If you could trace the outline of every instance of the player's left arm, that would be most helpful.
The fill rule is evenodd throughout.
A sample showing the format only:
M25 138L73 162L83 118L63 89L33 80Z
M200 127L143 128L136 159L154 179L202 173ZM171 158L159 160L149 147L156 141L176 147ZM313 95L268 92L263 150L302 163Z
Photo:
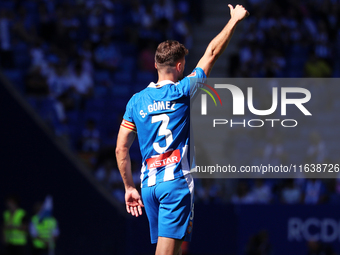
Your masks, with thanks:
M121 125L118 135L116 149L116 154L117 164L124 183L125 189L125 196L126 208L127 212L132 214L132 215L137 217L142 214L142 207L144 207L139 193L135 187L132 176L130 155L129 154L129 150L135 138L136 134L135 132L122 126Z

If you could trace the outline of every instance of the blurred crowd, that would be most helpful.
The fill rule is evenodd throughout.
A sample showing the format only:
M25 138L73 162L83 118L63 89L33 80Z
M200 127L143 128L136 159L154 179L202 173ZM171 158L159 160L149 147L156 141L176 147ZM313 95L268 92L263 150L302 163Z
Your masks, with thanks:
M201 11L201 1L183 0L128 0L4 0L0 2L0 64L4 73L25 96L32 107L36 110L57 136L64 140L84 161L93 171L94 177L111 191L110 192L121 201L123 191L114 156L115 139L126 104L131 95L145 87L155 79L154 56L155 48L161 41L170 38L180 41L190 49L192 45L191 23L200 23L202 18ZM134 162L135 180L139 183L138 170L140 155L137 143L134 143L131 155Z
M233 56L233 63L230 69L231 76L244 77L338 77L340 73L339 69L340 65L339 58L340 53L339 49L340 39L340 5L338 1L327 0L325 1L314 0L310 1L306 0L298 1L278 1L248 0L246 5L251 14L244 22L245 26L238 44L239 48L238 53Z
M178 40L189 48L193 47L191 25L202 22L202 1L184 0L95 0L1 0L0 5L0 63L2 70L55 133L69 145L93 171L93 175L118 201L124 202L124 191L114 156L115 139L126 103L132 94L140 90L156 77L154 66L154 51L158 43L166 39ZM339 16L340 6L338 1L275 1L249 0L245 5L251 14L244 22L244 29L237 42L239 50L230 58L229 77L336 77L340 75L340 41ZM276 165L292 162L297 164L308 163L334 163L336 152L330 144L337 130L317 126L318 118L314 123L306 123L316 130L306 129L283 130L279 136L269 129L246 130L230 129L226 143L226 156L232 164L246 163L250 165L263 161ZM209 203L304 203L308 204L339 203L340 185L337 179L300 179L291 180L259 179L254 180L198 179L196 183L196 202ZM333 94L315 87L313 92L328 99L326 105L314 105L314 112L322 112L323 121L333 120L338 106ZM141 160L138 143L134 143L131 152L133 176L137 186L140 181L139 177ZM256 95L259 105L265 108L271 104L271 85L260 95ZM285 140L305 142L287 144ZM307 139L295 139L302 135Z

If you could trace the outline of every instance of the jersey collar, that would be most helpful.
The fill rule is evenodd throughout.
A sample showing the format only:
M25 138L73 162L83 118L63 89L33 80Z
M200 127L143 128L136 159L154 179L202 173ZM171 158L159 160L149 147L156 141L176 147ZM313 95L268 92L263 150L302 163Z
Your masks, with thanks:
M155 88L159 88L165 85L172 84L176 84L176 83L170 80L164 80L158 83L151 82L148 86L149 87Z

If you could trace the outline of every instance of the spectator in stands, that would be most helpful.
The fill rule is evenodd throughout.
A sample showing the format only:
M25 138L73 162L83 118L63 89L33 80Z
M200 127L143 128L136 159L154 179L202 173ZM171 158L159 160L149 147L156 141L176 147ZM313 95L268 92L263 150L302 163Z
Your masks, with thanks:
M34 96L47 96L49 93L49 89L46 78L41 73L41 67L39 66L34 66L29 72L25 80L25 91L27 95Z
M51 8L53 4L52 0L47 3L40 3L39 8L39 31L40 29L39 37L48 42L51 42L53 37L53 33L56 29L55 14Z
M317 132L312 132L310 135L310 144L307 150L307 154L306 161L308 163L323 163L325 159L327 154L326 150L326 146L319 133Z
M317 179L308 179L305 184L303 196L303 200L305 204L318 204L326 202L326 188L322 181Z
M146 10L145 6L138 0L133 0L135 1L132 1L130 14L132 19L133 24L139 26L140 26L143 18L144 13L145 15Z
M113 36L113 34L116 23L115 11L114 8L106 8L106 10L103 16L103 20L105 32L106 35Z
M87 74L92 75L94 67L93 66L93 57L92 46L91 41L87 40L88 41L84 41L84 42L78 53L82 62L82 65L83 69Z
M315 78L323 78L330 77L332 72L330 65L324 60L316 57L314 53L311 53L307 62L306 63L304 68L306 77Z
M237 193L232 196L231 201L234 204L254 204L256 201L254 197L249 191L248 185L245 181L241 180L240 182L239 180L237 187L236 192Z
M28 43L34 43L37 39L37 30L31 15L27 15L27 11L25 7L22 5L18 8L17 14L18 14L16 19L13 25L13 31L17 37Z
M279 165L285 162L286 158L286 154L285 154L284 150L280 137L274 135L266 145L264 151L264 158L265 162L270 164L273 165Z
M120 174L116 164L114 163L117 162L111 159L107 159L102 166L101 166L96 170L95 174L95 178L103 185L109 190L113 197L117 199L119 202L124 203L125 201L125 197L124 188ZM136 184L140 183L140 170L137 163L136 162L132 160L131 162L132 176Z
M184 44L185 44L188 49L190 49L192 46L192 39L190 31L190 28L188 23L181 12L177 11L175 14L175 18L173 23L174 37L175 39Z
M98 168L95 173L95 178L103 184L106 188L110 188L115 180L117 179L117 174L120 175L117 172L117 167L114 166L114 161L110 159L109 159L105 161L103 165Z
M165 19L169 21L172 21L174 16L174 11L173 4L171 0L157 0L155 4L153 6L153 16L158 20Z
M112 71L116 70L121 59L121 56L117 48L114 44L109 37L104 37L100 45L95 49L94 54L94 58L96 63L98 67Z
M69 90L70 86L70 78L68 74L67 73L65 65L61 64L62 63L57 63L55 66L54 72L50 72L47 77L47 81L49 86L50 96L53 98L58 99L58 98L63 96Z
M83 68L82 63L78 61L75 65L74 67L74 71L70 78L70 85L73 90L75 94L75 101L77 101L77 104L82 110L84 107L86 99L92 96L93 94L93 82L91 77Z
M55 64L55 71L51 70L48 74L47 82L49 87L50 96L54 102L54 106L56 110L57 115L60 122L65 123L67 120L65 112L74 109L75 103L74 99L71 95L70 84L71 86L70 79L70 75L66 70L66 66L62 62Z
M155 45L152 40L147 45L141 52L139 56L139 66L140 70L151 72L154 72L155 70L155 64L154 60L155 54Z
M31 64L33 66L38 66L42 68L46 68L47 62L45 58L45 53L42 46L42 42L41 41L37 41L31 49L30 48Z
M13 68L14 66L13 52L12 48L11 27L12 27L11 12L7 10L3 9L1 10L0 11L0 63L2 68Z
M272 198L272 194L271 187L262 179L255 179L255 184L251 192L252 196L256 203L265 204L267 204L271 202Z
M80 24L80 22L76 16L74 12L74 8L73 8L69 6L66 10L63 10L62 15L60 19L60 21L62 25L65 29L67 34L69 35L67 36L73 40L76 40L77 38L77 34Z
M217 179L212 179L212 180L207 188L207 190L209 197L211 203L221 203L222 193L222 191L223 193L221 184L220 182L219 184Z
M266 65L265 63L266 69L266 77L270 76L269 75L269 74L274 76L275 77L282 77L283 75L283 71L286 65L286 61L281 52L276 50L272 50L268 55L268 59Z
M87 25L89 29L89 37L91 42L96 44L100 42L100 38L101 38L100 34L102 31L101 27L102 21L102 8L99 7L89 8L89 13L87 17Z
M318 32L316 37L314 38L315 42L315 46L314 51L317 58L321 58L326 60L330 60L331 58L331 52L332 54L331 48L329 44L329 34L327 30L327 26L325 22L325 21L320 20L318 24Z
M209 194L208 190L209 184L207 183L211 180L207 179L198 179L196 180L195 181L195 202L196 200L199 204L201 202L207 204L205 203L209 203Z
M296 204L301 202L302 196L302 192L299 187L295 184L294 179L287 179L285 180L284 181L284 185L281 191L281 202L285 204Z
M121 177L118 169L116 165L113 160L110 159L105 162L103 166L98 169L95 173L95 175L96 179L102 183L112 194L119 202L124 203L125 201L125 195ZM136 169L135 167L131 169Z
M86 127L83 131L82 134L82 151L87 152L95 152L99 150L100 146L100 133L98 129L96 127L95 121L91 119L90 118L87 122Z
M338 178L334 179L331 179L329 183L328 184L328 190L330 195L329 196L329 202L330 204L339 205L340 203L340 179Z

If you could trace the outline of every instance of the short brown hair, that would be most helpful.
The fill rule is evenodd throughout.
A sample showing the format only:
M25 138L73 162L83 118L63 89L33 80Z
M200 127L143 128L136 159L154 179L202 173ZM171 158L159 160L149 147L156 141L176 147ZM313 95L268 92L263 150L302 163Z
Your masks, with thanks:
M177 41L172 40L168 40L159 44L156 51L155 56L155 61L158 65L167 66L175 66L178 61L185 57L188 53L188 49L185 48L185 46Z

